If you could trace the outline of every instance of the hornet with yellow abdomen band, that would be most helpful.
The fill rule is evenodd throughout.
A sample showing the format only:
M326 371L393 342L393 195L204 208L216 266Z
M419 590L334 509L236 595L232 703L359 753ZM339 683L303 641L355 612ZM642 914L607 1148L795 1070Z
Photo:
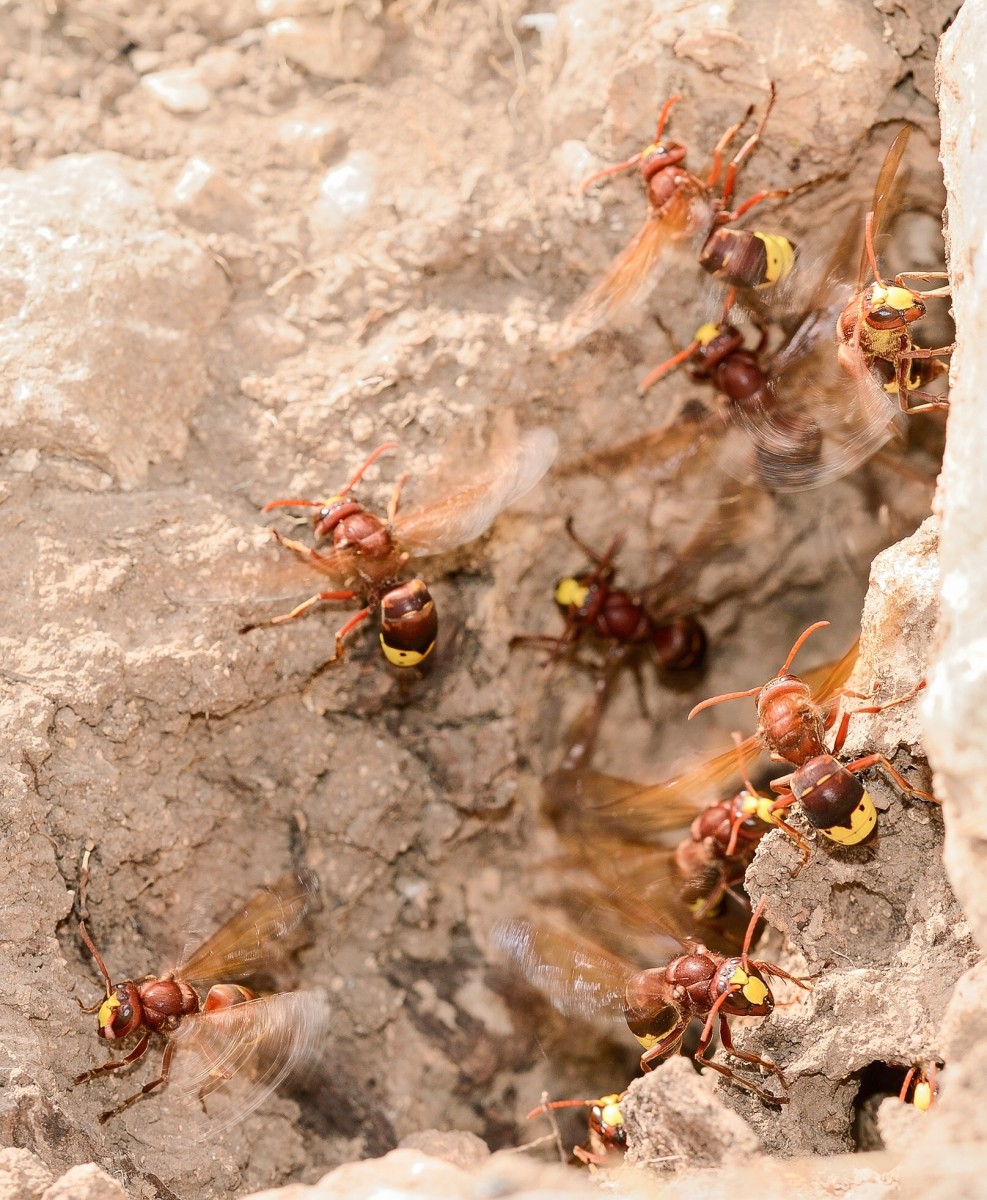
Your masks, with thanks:
M786 279L794 267L797 250L784 235L724 228L715 230L703 246L699 259L700 265L717 280L729 286L760 290L772 287Z
M810 991L808 984L769 962L749 958L750 943L766 902L763 898L752 916L739 957L728 957L697 943L678 940L684 951L664 965L640 970L630 962L578 935L519 919L500 923L493 932L493 941L511 957L528 981L543 989L557 1008L567 1015L622 1014L630 1030L645 1051L639 1062L646 1072L665 1055L679 1050L691 1020L704 1022L694 1058L698 1066L708 1066L769 1104L783 1104L788 1101L783 1073L772 1060L734 1046L727 1017L768 1017L776 1005L767 979L776 977ZM767 1091L752 1079L709 1057L716 1029L725 1052L776 1077L782 1089L778 1094ZM675 936L654 921L654 932L667 938Z
M369 455L341 490L324 501L295 498L279 499L267 504L263 511L296 507L315 509L313 524L315 548L273 532L276 540L308 565L344 587L337 590L320 591L285 614L243 627L242 634L263 625L277 625L296 619L326 600L363 600L363 606L336 632L333 662L343 658L345 637L372 614L379 613L381 651L388 662L399 669L420 666L432 653L439 633L435 602L421 578L403 578L410 557L443 553L480 536L502 510L522 497L542 478L555 456L559 440L553 431L542 427L520 435L511 446L489 455L470 472L457 463L458 486L447 485L432 502L398 514L399 497L407 475L397 481L384 519L372 513L350 495L369 467L384 453L396 448L396 443L384 443ZM318 544L331 539L331 546L324 549Z
M710 698L696 706L689 715L690 719L703 709L727 700L755 696L759 720L757 735L776 760L791 763L797 770L771 783L771 789L780 793L771 810L779 812L799 802L810 824L830 840L843 845L855 845L865 840L877 825L875 805L855 774L876 766L880 766L903 792L933 803L939 802L932 794L913 787L882 754L870 754L845 765L834 758L845 742L850 719L854 714L880 712L909 701L926 685L924 679L908 692L889 701L858 707L844 712L834 735L832 752L826 751L825 738L840 712L835 704L827 713L814 700L810 689L801 678L790 673L791 664L807 637L829 622L816 622L798 637L778 675L760 687ZM806 861L804 850L802 861L792 874L796 875ZM780 821L781 829L793 837L793 832Z

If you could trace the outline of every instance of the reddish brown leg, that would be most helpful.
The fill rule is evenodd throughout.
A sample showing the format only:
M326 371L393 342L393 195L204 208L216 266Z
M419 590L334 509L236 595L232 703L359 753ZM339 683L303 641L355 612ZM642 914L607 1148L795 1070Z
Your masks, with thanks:
M652 1063L677 1047L681 1042L689 1023L689 1018L682 1018L661 1040L643 1054L640 1061L641 1068L645 1071L652 1070Z
M578 1145L573 1148L572 1154L577 1160L588 1166L600 1166L605 1165L608 1161L608 1156L605 1154L597 1154L581 1146Z
M902 792L917 796L931 803L939 805L941 801L932 794L916 788L907 781L892 765L883 755L875 753L861 758L847 764L846 769L852 773L865 770L873 766L879 766L884 769Z
M405 472L395 482L387 508L387 517L388 523L393 523L398 511L401 493L410 476L410 472Z
M934 349L915 347L901 354L896 367L896 371L899 405L903 412L910 414L939 409L949 409L949 401L924 389L911 387L909 383L910 371L910 362L917 360L926 360L946 357L951 354L956 346L951 346ZM909 402L912 397L919 397L925 402L914 406Z
M734 222L765 200L772 199L780 199L790 196L795 189L791 188L784 189L768 189L754 194L732 211L719 214L717 221L718 226Z
M279 615L269 620L245 625L240 630L241 635L254 629L259 628L279 625L295 619L303 615L316 605L324 601L349 600L356 598L356 593L349 590L321 592L314 595L288 613Z
M602 672L598 674L594 689L593 699L576 720L569 735L569 744L562 766L562 770L573 770L586 767L592 757L606 705L615 679L626 652L626 647L618 645L608 648Z
M740 1075L730 1067L706 1057L711 1045L714 1021L719 1018L720 1038L725 1050L741 1060L761 1067L777 1076L783 1087L787 1086L780 1070L774 1063L755 1054L736 1050L733 1044L726 1017L720 1013L720 1009L732 992L733 988L721 994L712 1007L704 1027L695 1055L696 1064L707 1066L751 1091L767 1104L782 1104L787 1102L787 1096L775 1096L765 1091L752 1081Z
M147 1050L150 1039L150 1033L146 1032L134 1050L122 1060L112 1061L91 1069L77 1076L74 1081L76 1085L88 1081L100 1074L125 1067L138 1060Z
M165 1048L162 1060L161 1075L143 1086L140 1090L129 1097L113 1109L101 1113L99 1118L100 1124L104 1123L156 1088L167 1083L175 1047L175 1043L169 1042Z
M564 635L558 637L550 635L514 635L510 640L510 648L523 645L557 651L570 642ZM552 658L543 665L550 665Z
M948 281L948 272L905 272L897 275L894 281L897 286L907 287L904 281L908 279L915 279L925 282L937 279L944 279ZM948 282L938 288L918 293L924 299L944 297L951 295L951 288Z
M794 984L803 989L809 991L813 990L812 984L799 977L793 976L776 965L767 961L753 960L753 966L763 974L778 978Z
M733 1043L727 1019L721 1015L719 1021L721 1044L732 1056L775 1075L784 1091L783 1095L773 1095L767 1092L751 1081L722 1064L717 1063L703 1056L703 1062L754 1093L765 1103L777 1105L788 1103L787 1084L780 1068L770 1060L756 1054L736 1049ZM700 1055L698 1050L695 1058L699 1061Z
M775 102L776 96L776 88L773 81L770 85L769 98L762 117L754 131L737 153L729 165L724 182L722 197L724 207L728 206L734 190L736 174L745 159L753 150L759 141ZM744 119L746 121L754 110L752 105Z
M751 105L741 120L728 128L724 133L714 148L712 156L711 168L706 181L706 186L711 189L718 183L722 169L722 158L727 148L742 127L750 118L753 113L755 105ZM730 165L733 175L736 175L736 157ZM728 199L730 193L724 186L724 200ZM728 177L732 185L732 178L728 172Z
M923 677L910 691L889 701L858 707L844 712L842 717L833 742L833 755L838 754L846 739L850 718L857 714L873 714L881 712L911 701L926 685L926 681ZM844 690L841 695L856 698L870 698L861 693Z
M339 661L344 657L344 647L343 643L346 636L370 615L370 608L366 608L353 615L337 632L335 636L336 651L333 657L327 660L327 664Z
M791 877L796 878L809 860L811 856L811 846L801 833L776 814L785 810L795 804L795 798L790 791L790 781L793 775L789 775L771 782L772 789L783 793L774 803L771 811L773 824L783 831L796 846L801 853L801 861L793 870Z

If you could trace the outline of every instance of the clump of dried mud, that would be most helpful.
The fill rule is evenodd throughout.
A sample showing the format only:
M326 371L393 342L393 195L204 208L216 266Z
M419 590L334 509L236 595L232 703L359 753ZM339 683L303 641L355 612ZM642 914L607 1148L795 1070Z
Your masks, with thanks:
M674 131L698 170L721 132L776 81L780 101L740 190L824 181L771 218L813 257L859 217L897 118L916 124L891 269L934 269L942 260L933 55L954 4L874 7L842 0L820 21L817 7L565 3L541 13L513 1L122 3L107 8L71 3L0 10L0 272L3 402L0 414L0 509L5 557L0 698L7 735L0 794L4 838L0 1050L0 1181L13 1194L40 1195L65 1171L81 1195L232 1195L324 1173L434 1127L474 1133L494 1148L514 1144L540 1094L595 1094L621 1085L635 1067L626 1038L583 1037L488 964L483 933L518 897L535 843L538 779L559 762L561 730L586 701L592 681L576 669L546 677L508 638L552 627L551 584L574 565L565 516L594 544L626 531L621 567L632 585L654 579L712 510L718 483L708 471L665 482L644 470L559 473L498 521L489 539L427 566L444 624L434 667L421 678L397 680L379 660L374 636L354 636L345 662L323 670L342 611L240 636L241 625L279 613L312 590L272 546L257 513L274 496L326 494L380 441L397 437L401 454L372 468L360 497L383 506L400 471L419 476L448 446L542 423L560 430L562 465L654 426L699 392L675 378L642 403L635 382L669 350L657 326L600 335L565 356L550 350L556 322L641 222L644 202L633 177L581 198L576 186L589 169L638 150L664 98L681 90ZM939 1023L954 979L975 957L940 869L940 814L877 787L882 837L871 851L818 854L794 883L789 849L773 837L758 856L751 885L819 980L809 1004L781 1012L754 1044L786 1066L793 1101L782 1115L722 1090L767 1151L788 1155L849 1150L875 1065L959 1053ZM303 1092L281 1094L213 1144L175 1147L183 1105L164 1092L102 1127L96 1115L147 1076L70 1085L107 1050L80 1009L100 993L72 911L84 848L92 846L89 922L112 972L140 976L178 954L192 915L220 916L296 862L319 872L326 901L298 975L333 996L330 1068ZM622 679L602 731L598 766L657 779L687 750L722 744L737 717L725 713L684 734L684 715L698 698L764 677L811 620L832 621L815 652L833 658L853 639L874 553L912 532L928 511L932 489L876 465L809 497L751 496L736 544L701 575L689 599L710 609L711 660L705 676L681 692ZM876 578L885 601L869 600L864 682L892 690L923 670L936 617L933 531L927 528ZM705 286L684 268L662 278L654 303L680 345L709 314ZM921 771L920 730L898 709L855 735ZM520 1166L496 1166L513 1187L536 1186Z

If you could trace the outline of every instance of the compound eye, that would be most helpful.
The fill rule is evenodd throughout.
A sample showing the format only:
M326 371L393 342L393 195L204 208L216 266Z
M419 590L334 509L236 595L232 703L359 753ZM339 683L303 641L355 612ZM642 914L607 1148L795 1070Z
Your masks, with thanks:
M133 1010L129 1004L123 1004L118 1011L117 1017L122 1023L126 1023L132 1018Z
M901 326L903 318L900 311L887 305L872 309L867 315L867 322L874 328L887 330Z

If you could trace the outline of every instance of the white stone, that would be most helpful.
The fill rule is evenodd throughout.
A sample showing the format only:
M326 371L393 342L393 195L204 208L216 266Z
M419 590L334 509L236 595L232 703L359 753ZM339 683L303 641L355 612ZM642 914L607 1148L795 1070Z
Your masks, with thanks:
M230 47L216 47L201 55L195 62L194 71L205 87L215 92L238 86L245 78L245 68L243 54Z
M141 84L165 109L176 114L193 114L202 112L209 108L212 100L212 94L192 68L176 68L156 72L143 76Z
M185 220L197 227L216 230L243 229L260 212L260 205L248 194L235 187L211 164L198 156L189 160L172 192L172 202L175 209Z
M350 155L338 166L326 173L319 186L319 199L317 203L317 212L322 221L340 227L363 216L369 208L373 199L377 173L375 160L365 152L357 151Z
M321 78L346 81L358 79L367 74L378 61L384 45L383 29L369 23L357 10L347 9L339 20L327 17L283 18L270 23L265 27L270 48L294 64Z
M337 122L330 118L302 120L293 119L283 122L278 131L282 144L291 151L296 162L300 165L319 165L328 161L344 140L344 132Z

